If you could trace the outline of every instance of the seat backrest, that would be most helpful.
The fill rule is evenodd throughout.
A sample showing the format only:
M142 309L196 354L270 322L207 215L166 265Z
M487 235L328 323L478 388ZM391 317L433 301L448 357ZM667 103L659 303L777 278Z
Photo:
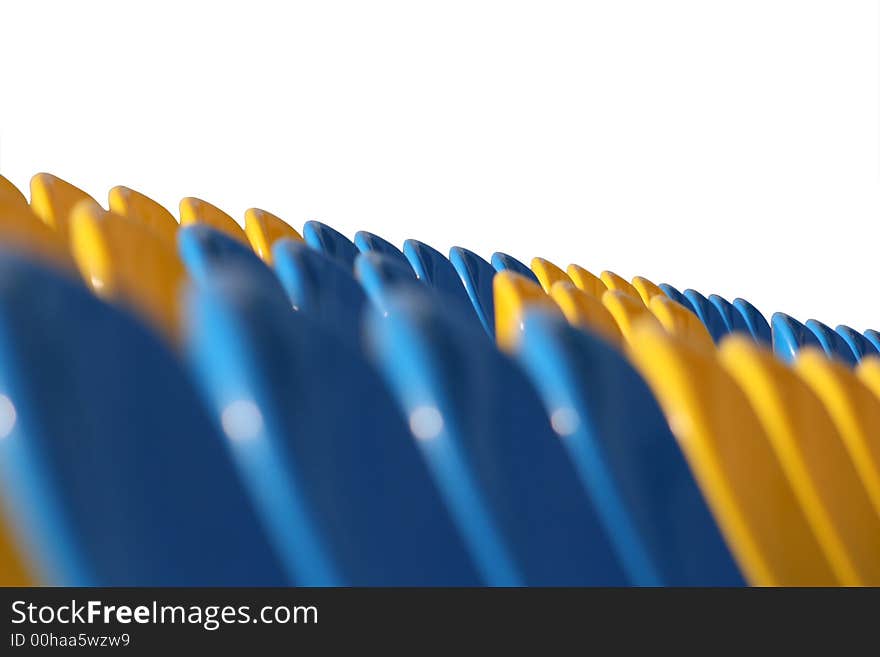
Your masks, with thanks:
M82 288L49 271L6 254L0 256L0 388L14 410L14 425L0 445L0 487L4 506L42 581L58 585L110 586L253 585L285 585L290 583L268 541L236 473L218 427L205 410L185 371L165 345L125 312L105 304Z
M571 463L552 428L536 392L518 367L458 316L446 312L417 288L408 288L388 299L389 315L368 314L367 336L374 358L407 417L421 451L485 579L492 585L525 585L624 584L628 581Z
M247 277L221 275L193 288L187 306L189 317L188 361L210 408L226 429L238 469L280 555L298 585L470 585L480 581L461 540L432 481L402 417L378 374L354 351L303 313L294 312L288 302Z

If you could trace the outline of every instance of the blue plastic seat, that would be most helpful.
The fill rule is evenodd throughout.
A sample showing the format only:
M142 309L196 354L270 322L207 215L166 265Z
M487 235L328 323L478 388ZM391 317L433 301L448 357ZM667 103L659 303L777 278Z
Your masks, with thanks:
M478 255L461 247L453 247L450 251L449 259L464 284L468 296L480 321L488 335L494 339L495 335L494 314L493 279L496 272L492 266Z
M286 239L276 243L272 249L274 269L295 310L305 314L311 319L332 331L352 349L360 351L362 342L360 326L364 309L367 305L367 298L362 287L355 279L351 271L329 256L298 241Z
M349 239L333 228L320 222L312 220L305 223L303 229L303 238L306 244L337 260L350 270L353 268L355 259L359 252L357 248Z
M849 347L858 363L864 356L873 355L878 355L880 352L867 338L853 329L845 325L839 325L834 329L843 339Z
M771 318L773 351L784 361L793 362L799 350L804 347L811 346L822 349L822 345L813 332L800 322L788 315L777 311Z
M876 350L880 353L880 332L873 329L867 329L863 334L866 339L871 343Z
M689 301L691 306L712 337L716 345L729 332L722 317L715 305L709 302L708 299L696 290L688 289L682 294Z
M647 385L619 351L597 336L572 327L560 318L539 312L526 314L517 356L540 393L551 421L570 457L616 549L631 582L646 586L741 585L745 583L722 537L665 418Z
M483 337L479 329L454 314L447 313L416 287L388 291L385 305L393 309L385 318L379 312L368 314L367 337L377 365L384 374L408 419L415 439L487 583L494 585L552 585L625 584L629 582L569 459L552 430L539 398L520 370Z
M736 298L733 302L734 308L739 312L755 341L768 347L772 347L772 335L769 323L763 315L756 307L746 300L741 298Z
M360 231L355 234L354 243L360 253L376 252L393 259L406 268L411 268L410 263L401 251L391 243L378 235L365 231Z
M363 287L368 297L376 306L385 311L386 288L392 287L396 288L421 287L429 294L429 288L422 286L409 266L404 266L395 258L376 252L369 251L358 256L355 263L355 276Z
M485 334L471 306L465 298L463 304L442 290L423 285L414 275L409 267L404 267L394 258L375 252L369 252L359 256L355 264L355 275L375 307L385 315L393 311L393 306L389 306L388 301L389 291L412 289L429 300L445 313L453 314L460 320L471 324L479 330L479 334L485 338Z
M854 366L857 362L852 350L843 338L835 331L826 325L814 319L809 319L805 324L808 329L814 334L825 353L830 357L836 358L850 366Z
M664 283L658 285L667 297L683 306L687 309L696 312L692 306L691 302L676 288L671 285Z
M291 583L241 485L221 434L174 355L132 316L106 304L62 276L4 253L0 258L0 387L14 412L10 433L0 440L0 497L43 581L52 585L96 586L287 585Z
M538 279L532 270L523 263L509 255L501 252L495 252L491 257L491 264L497 272L509 270L524 276L534 282L540 284Z
M445 256L431 246L413 239L409 239L404 242L403 253L420 281L426 284L431 288L443 294L476 319L477 317L474 311L463 283L456 270Z
M715 308L722 319L727 333L739 332L754 337L746 321L734 305L719 295L715 294L711 294L707 299Z
M230 236L205 224L193 224L179 229L177 234L178 250L182 261L192 279L201 283L210 281L214 277L221 274L234 275L239 273L259 280L260 284L280 293L282 289L279 281L271 268L249 248Z
M307 316L293 311L286 297L273 294L254 279L239 275L232 277L218 276L192 290L187 307L190 331L187 342L188 359L212 411L223 422L236 463L280 556L298 585L471 585L481 583L475 568L398 410L379 375L354 351Z

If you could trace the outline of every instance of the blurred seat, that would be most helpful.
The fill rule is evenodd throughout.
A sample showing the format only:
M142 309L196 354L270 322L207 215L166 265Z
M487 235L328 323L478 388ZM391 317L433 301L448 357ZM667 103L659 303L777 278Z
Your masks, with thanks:
M552 426L573 463L632 583L651 586L670 585L742 585L743 579L659 407L648 387L616 348L588 332L573 329L553 315L531 307L520 320L524 328L515 353L541 395Z
M717 522L747 581L755 585L835 585L838 581L818 542L761 425L745 395L713 355L651 325L642 323L628 337L632 359L656 396Z
M0 493L19 546L24 546L38 582L56 585L102 586L225 585L285 585L289 582L240 484L217 426L205 410L176 358L132 317L109 306L62 276L4 253L0 257L0 411L6 435L0 442Z
M719 358L746 394L818 541L841 585L877 585L880 580L880 516L875 511L838 432L821 400L793 371L769 352L740 336L724 341ZM808 355L809 349L799 355L799 359Z
M454 314L444 313L423 291L412 287L390 291L385 304L392 309L386 318L379 313L369 314L368 337L377 367L382 371L408 421L418 446L486 582L493 585L624 584L628 581L607 535L551 425L537 395L518 368L486 341L477 329Z
M445 254L410 238L399 248L373 232L359 231L351 240L329 225L309 220L299 232L275 214L251 207L242 222L192 196L180 201L180 222L158 202L125 186L111 188L106 211L84 190L44 172L31 179L30 200L0 176L0 584L199 585L880 585L880 333L774 313L770 322L749 302L619 275L534 257L529 265L498 251L488 261L461 246Z
M310 586L343 585L475 585L480 580L400 414L378 376L356 353L304 314L293 311L285 295L263 285L261 279L240 271L215 275L193 288L187 306L189 316L188 359L211 410L225 431L238 468L279 555L298 584Z
M83 278L96 295L109 300L114 300L140 315L151 325L172 341L177 341L180 330L179 291L186 279L186 272L172 244L143 222L106 211L93 201L85 200L77 204L70 214L70 247Z

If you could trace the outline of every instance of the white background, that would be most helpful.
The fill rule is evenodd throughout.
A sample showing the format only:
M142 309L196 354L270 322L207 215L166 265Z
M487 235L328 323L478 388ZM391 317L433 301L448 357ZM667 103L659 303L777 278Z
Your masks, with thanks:
M0 171L25 191L31 174L46 170L67 179L103 201L110 186L123 184L147 193L174 211L181 196L201 196L238 217L251 205L275 212L296 226L317 217L351 236L358 229L372 230L398 244L412 236L446 251L452 245L467 246L485 257L500 249L525 260L539 254L563 266L573 261L597 273L602 269L751 300L764 311L880 329L878 218L880 214L880 24L877 3L868 1L762 1L446 2L187 3L41 2L4 3L0 12Z

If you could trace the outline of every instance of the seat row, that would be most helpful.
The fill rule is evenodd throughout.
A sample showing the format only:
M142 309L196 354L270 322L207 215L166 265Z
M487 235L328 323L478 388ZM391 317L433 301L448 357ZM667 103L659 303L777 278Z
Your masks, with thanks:
M599 277L574 264L565 271L538 257L527 266L499 252L488 262L466 249L454 247L447 258L426 244L409 239L401 249L366 231L350 240L327 225L307 221L301 233L267 211L248 210L243 227L215 206L191 197L180 203L180 221L148 197L126 188L111 189L107 211L86 193L54 176L39 174L32 180L30 201L0 177L0 560L4 582L100 585L266 584L285 585L694 585L877 584L880 579L880 368L876 335L775 314L770 323L750 304L603 272Z

